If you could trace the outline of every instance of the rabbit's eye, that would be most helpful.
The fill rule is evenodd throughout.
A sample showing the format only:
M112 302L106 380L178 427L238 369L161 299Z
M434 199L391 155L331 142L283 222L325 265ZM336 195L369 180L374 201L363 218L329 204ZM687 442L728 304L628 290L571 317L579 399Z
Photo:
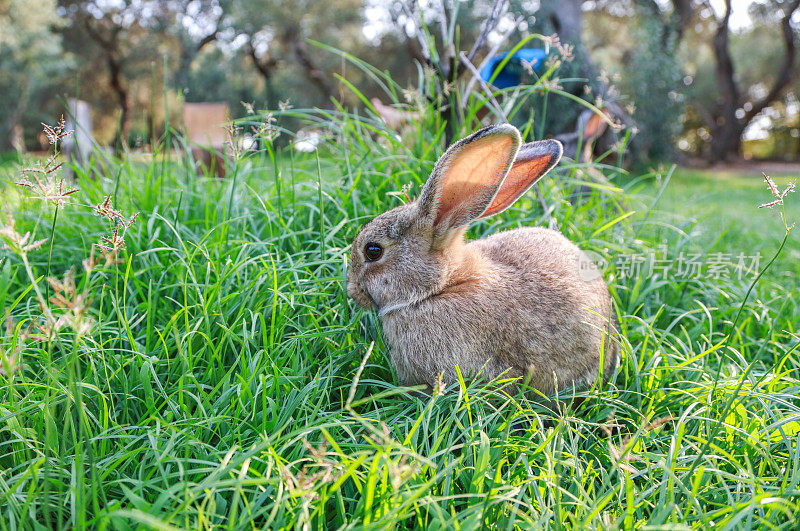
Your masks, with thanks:
M375 261L379 260L382 256L383 252L383 248L378 244L374 242L368 242L364 248L364 254L368 262L369 261Z

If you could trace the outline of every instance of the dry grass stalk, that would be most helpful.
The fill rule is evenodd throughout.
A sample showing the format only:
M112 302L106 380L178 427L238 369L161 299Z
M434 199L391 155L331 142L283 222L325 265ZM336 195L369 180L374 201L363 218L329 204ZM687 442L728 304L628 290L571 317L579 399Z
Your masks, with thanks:
M795 187L796 181L790 182L786 188L781 192L775 183L767 174L762 172L765 181L772 195L776 197L776 200L762 204L757 208L771 208L777 205L782 205L786 196L790 193L794 191Z
M618 445L614 445L610 439L612 435L612 430L621 428L623 426L614 422L613 419L601 426L609 438L608 443L609 452L619 468L627 471L631 473L638 473L639 471L629 463L638 461L643 458L633 453L633 445L631 444L633 435L629 433L624 436ZM640 433L648 433L658 428L671 421L677 420L672 416L667 416L655 420L641 429Z
M20 258L22 262L42 313L43 321L34 324L45 336L34 336L27 332L20 335L12 352L0 352L3 357L0 370L7 373L10 367L17 367L21 353L20 349L25 339L36 339L47 340L66 326L80 338L90 332L94 322L89 316L90 302L88 295L92 282L92 273L102 262L95 257L95 247L101 250L105 267L119 263L118 255L125 246L124 235L137 219L138 213L128 217L114 207L110 194L100 204L92 206L92 211L109 222L112 234L103 237L92 246L89 257L81 261L86 277L83 290L78 290L73 269L68 270L61 279L51 276L46 279L54 294L47 300L40 289L39 281L28 258L29 253L41 247L48 239L32 240L31 233L21 234L16 227L16 221L11 212L7 212L7 224L0 226L0 239L5 243L4 247ZM73 132L66 130L63 116L55 126L43 125L45 134L54 147L52 155L43 163L34 168L22 168L22 177L16 184L33 192L34 197L57 208L62 207L68 197L78 193L79 189L68 186L58 172L63 163L59 162L59 142ZM9 316L7 323L12 322Z

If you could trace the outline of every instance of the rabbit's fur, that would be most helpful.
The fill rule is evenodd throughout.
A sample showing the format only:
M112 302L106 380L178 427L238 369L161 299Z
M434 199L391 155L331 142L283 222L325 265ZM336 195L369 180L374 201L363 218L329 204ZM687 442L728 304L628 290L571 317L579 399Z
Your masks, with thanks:
M590 386L599 374L609 379L618 364L618 346L611 339L615 329L608 289L599 272L582 270L589 258L560 233L544 228L519 228L467 243L464 237L468 224L506 209L559 161L562 151L559 141L549 140L521 145L519 132L509 123L485 128L454 144L440 159L417 200L377 216L360 230L353 243L347 281L347 292L360 306L378 311L396 372L404 384L431 384L441 372L446 383L456 381L456 365L464 377L514 376L547 395L569 386ZM369 245L379 245L383 252L379 259L368 260L365 247Z

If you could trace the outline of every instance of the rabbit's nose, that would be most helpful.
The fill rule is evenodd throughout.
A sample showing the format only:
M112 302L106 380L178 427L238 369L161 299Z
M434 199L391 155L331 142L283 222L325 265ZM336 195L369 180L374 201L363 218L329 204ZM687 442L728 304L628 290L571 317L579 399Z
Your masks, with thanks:
M361 290L358 286L356 281L350 278L349 273L345 280L346 286L346 291L348 296L354 300L358 301Z
M357 282L348 279L346 289L348 296L354 300L357 304L363 308L368 309L374 308L376 305L370 296L359 286Z

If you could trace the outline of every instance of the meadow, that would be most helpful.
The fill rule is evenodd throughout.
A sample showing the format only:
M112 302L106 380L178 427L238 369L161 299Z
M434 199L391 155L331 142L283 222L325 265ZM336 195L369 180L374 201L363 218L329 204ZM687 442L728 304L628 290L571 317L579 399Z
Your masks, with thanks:
M329 139L314 153L299 153L266 137L265 150L239 156L225 180L196 176L189 162L165 149L146 158L132 154L81 168L73 192L64 197L14 185L20 175L16 160L4 161L0 195L20 234L31 231L30 239L0 253L0 306L7 321L0 342L0 529L91 527L121 529L378 528L793 528L800 513L800 455L798 237L781 222L782 206L757 208L775 199L759 175L721 180L710 174L675 168L634 173L597 163L613 186L596 188L578 201L572 192L584 179L584 167L566 159L540 183L549 214L531 192L505 213L473 226L470 238L514 227L550 224L602 261L614 296L623 346L621 368L608 386L570 392L587 399L558 415L495 383L448 382L444 392L424 399L397 384L375 314L358 309L346 296L344 280L351 240L362 223L405 200L403 186L414 196L443 148L441 124L427 124L398 137L369 117L307 112L306 119L331 124ZM797 193L785 197L786 222L800 219ZM776 179L782 191L790 179Z

